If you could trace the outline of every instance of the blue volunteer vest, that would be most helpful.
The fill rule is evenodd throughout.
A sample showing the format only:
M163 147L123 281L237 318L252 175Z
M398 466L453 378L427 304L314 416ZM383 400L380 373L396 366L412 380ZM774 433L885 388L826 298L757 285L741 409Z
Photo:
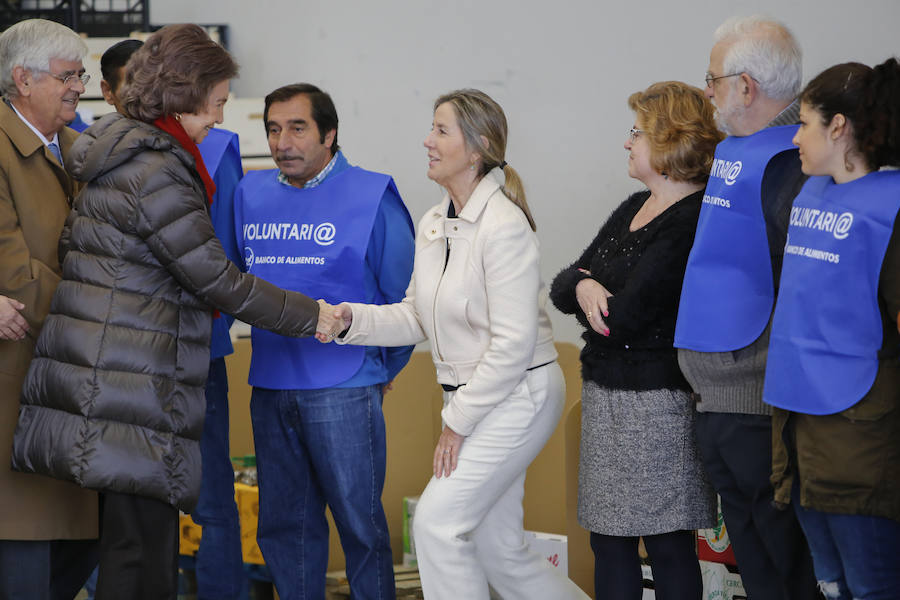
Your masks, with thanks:
M205 166L210 176L214 179L223 158L227 153L231 153L238 158L238 165L240 161L239 139L236 133L222 129L214 128L210 129L206 137L198 146Z
M764 129L750 136L725 138L717 147L698 222L694 243L687 263L675 332L674 347L704 352L732 351L747 346L759 337L770 319L774 298L773 274L761 198L762 180L766 167L774 156L794 147L791 141L798 127L794 125Z
M243 175L240 155L238 135L231 131L215 128L209 131L205 139L198 145L205 167L217 186L210 209L210 215L217 234L230 260L236 260L233 251L229 252L233 244L227 243L225 236L234 236L234 228L228 222L233 211L232 200L236 184ZM234 318L220 313L213 321L210 348L210 358L215 359L233 353L229 330Z
M343 301L364 301L364 278L365 258L371 232L383 194L389 185L396 192L393 181L389 176L352 167L330 177L315 188L300 189L278 183L276 170L249 172L242 181L235 196L235 226L247 271L285 289L301 292L314 299L322 298L331 303ZM255 328L252 332L252 354L249 383L254 386L276 389L319 389L333 386L347 380L359 370L365 357L365 347L321 344L313 338L290 338Z
M871 389L878 369L878 352L883 342L882 320L878 302L878 286L882 265L900 205L900 172L876 172L839 186L829 177L810 178L793 202L784 259L779 297L775 311L770 342L763 400L771 405L798 412L819 415L836 413L853 406Z

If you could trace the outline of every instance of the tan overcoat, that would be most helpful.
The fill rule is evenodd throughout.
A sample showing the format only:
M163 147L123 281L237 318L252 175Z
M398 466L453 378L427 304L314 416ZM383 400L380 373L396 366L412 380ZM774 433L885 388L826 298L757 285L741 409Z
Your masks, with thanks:
M30 327L30 333L22 341L0 341L0 539L31 540L56 539L81 539L97 537L98 510L96 493L66 482L38 475L17 473L10 470L10 453L17 420L21 387L34 351L34 346L61 275L58 257L58 240L77 188L76 184L38 138L5 102L0 101L0 293L26 304L23 313ZM64 162L77 133L67 128L58 134Z

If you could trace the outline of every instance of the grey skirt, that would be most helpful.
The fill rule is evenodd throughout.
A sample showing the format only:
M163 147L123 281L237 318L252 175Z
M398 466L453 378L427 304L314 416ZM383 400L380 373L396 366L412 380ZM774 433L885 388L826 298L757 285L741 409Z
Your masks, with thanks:
M582 434L580 452L578 498L578 521L587 530L607 535L640 536L715 526L716 497L701 463L695 440L695 410L689 393L678 390L627 391L608 389L589 381L584 383L582 397Z

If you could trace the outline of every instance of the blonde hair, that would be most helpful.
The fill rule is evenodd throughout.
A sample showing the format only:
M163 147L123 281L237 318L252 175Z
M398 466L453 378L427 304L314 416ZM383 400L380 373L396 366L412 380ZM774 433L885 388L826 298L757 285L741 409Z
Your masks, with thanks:
M459 89L440 96L434 103L434 110L444 103L450 104L453 108L468 149L477 153L482 157L481 173L481 177L495 167L501 167L506 178L500 190L523 211L532 230L536 231L536 225L527 204L523 184L516 170L505 162L508 126L504 111L495 101L482 91L474 89ZM482 137L487 141L487 145L483 144Z

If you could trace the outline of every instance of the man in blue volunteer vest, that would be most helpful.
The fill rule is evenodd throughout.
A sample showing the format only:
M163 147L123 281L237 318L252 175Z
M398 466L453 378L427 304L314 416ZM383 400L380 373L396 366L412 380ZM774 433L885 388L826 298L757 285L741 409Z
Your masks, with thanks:
M771 410L762 400L770 323L780 272L791 203L804 182L797 150L791 142L800 109L795 99L801 84L801 52L789 30L780 23L759 17L729 19L716 30L710 57L706 92L715 104L720 127L729 135L717 148L683 285L675 336L680 365L695 393L698 413L696 433L701 456L712 483L720 496L725 523L749 599L776 599L817 598L809 551L793 512L775 506L770 478L772 457Z
M234 318L218 311L213 322L210 350L210 365L206 386L206 411L201 441L202 479L198 503L191 516L203 528L195 563L198 599L232 600L245 597L247 581L243 567L239 517L234 497L234 470L230 459L228 385L225 357L234 352L229 331ZM237 133L214 127L199 146L204 163L217 188L210 209L210 216L216 233L229 260L241 265L240 251L235 236L233 200L243 173Z
M323 598L328 554L328 527L325 517L326 504L332 511L346 558L346 573L355 598L395 598L392 559L386 520L381 502L385 473L386 447L381 395L408 360L413 347L389 348L323 345L314 340L290 339L254 328L249 381L253 387L251 410L260 492L257 540L281 598L286 600ZM279 169L247 173L235 196L235 227L247 271L283 287L336 303L344 300L380 304L401 301L412 273L414 241L412 222L391 177L350 166L337 144L338 117L330 96L311 84L293 84L275 90L265 98L264 119L271 153Z
M192 517L203 529L195 564L198 598L202 600L236 600L243 597L247 580L244 574L238 511L234 499L234 471L230 460L229 439L228 387L225 357L233 352L229 330L234 318L218 312L213 322L210 352L210 366L206 386L206 411L201 442L202 476L200 495ZM206 167L217 187L209 210L216 234L228 258L239 265L241 254L235 238L233 199L238 184L243 174L238 137L235 133L219 128L211 129L199 148ZM106 50L101 58L101 90L106 101L121 112L119 96L125 77L125 66L133 53L144 44L140 40L128 39L117 43ZM91 592L96 576L96 571L87 587Z
M143 41L133 39L127 39L116 43L108 48L101 57L100 65L102 78L100 84L102 94L107 104L114 106L117 112L123 112L120 105L119 96L125 77L125 66L133 53L143 46Z

